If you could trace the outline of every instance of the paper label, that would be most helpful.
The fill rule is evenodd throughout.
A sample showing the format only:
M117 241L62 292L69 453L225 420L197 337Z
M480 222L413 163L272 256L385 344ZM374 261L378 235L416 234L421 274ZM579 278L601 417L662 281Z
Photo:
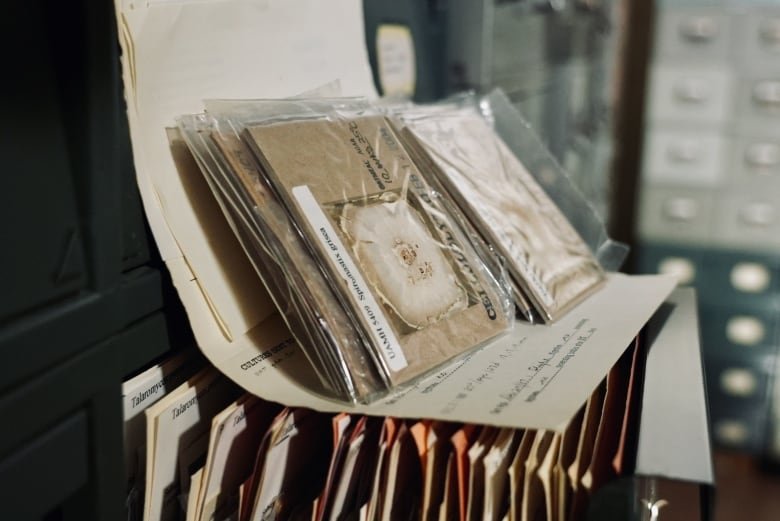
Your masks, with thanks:
M376 45L379 81L385 96L401 95L409 97L413 95L415 87L415 52L412 34L407 26L395 24L384 24L378 27L376 38Z
M378 346L381 356L391 370L398 371L405 368L408 364L400 345L381 307L374 298L359 269L355 264L335 230L317 202L308 186L302 185L291 188L291 192L297 201L305 217L316 233L314 237L321 242L333 269L345 281L350 297L360 311L365 320L370 326L368 330Z

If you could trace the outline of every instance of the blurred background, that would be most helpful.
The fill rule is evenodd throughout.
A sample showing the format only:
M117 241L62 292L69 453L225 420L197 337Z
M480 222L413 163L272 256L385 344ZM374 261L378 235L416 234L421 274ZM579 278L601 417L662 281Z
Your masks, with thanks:
M364 0L366 43L379 93L429 102L468 89L484 92L502 88L604 219L613 237L633 248L624 270L637 273L668 272L698 289L701 334L718 480L716 519L777 519L780 503L780 383L777 379L780 342L780 0L715 0ZM15 254L1 256L0 267L16 275L3 281L0 317L0 416L17 416L34 402L52 418L70 415L41 446L72 447L73 468L61 478L79 484L77 461L88 452L105 453L120 443L114 431L100 426L120 419L110 391L114 382L175 345L193 343L186 322L149 233L135 185L120 78L112 2L77 1L64 7L56 2L13 2L6 49L25 48L25 54L9 52L3 98L11 121L34 121L36 113L21 113L31 96L48 125L16 125L14 139L1 140L10 165L26 163L36 176L7 176L11 189L2 191L3 235ZM0 452L10 451L47 422L41 417L0 433ZM71 443L89 431L94 447ZM21 464L0 469L6 477L23 468ZM100 472L116 464L91 459ZM31 385L27 380L46 371L48 379ZM33 345L38 350L35 359L19 356ZM31 210L40 200L46 213ZM28 453L46 458L35 446ZM45 141L46 154L35 153Z

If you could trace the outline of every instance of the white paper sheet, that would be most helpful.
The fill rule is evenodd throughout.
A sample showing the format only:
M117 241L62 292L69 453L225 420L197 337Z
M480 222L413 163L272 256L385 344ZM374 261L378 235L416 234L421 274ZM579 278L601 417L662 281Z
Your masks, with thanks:
M234 342L230 349L204 349L206 356L223 372L250 392L268 400L330 412L346 410L368 414L479 423L510 427L561 430L574 415L675 285L674 278L662 275L634 276L611 274L605 286L553 325L530 325L518 322L512 332L465 359L452 363L415 384L374 404L351 406L326 399L316 393L318 381L304 355L292 341L280 320L274 316L255 330L257 345Z
M371 406L351 406L326 400L317 394L318 380L306 358L291 340L241 249L196 170L177 171L164 128L172 126L177 115L201 111L203 98L287 97L339 78L344 95L375 95L364 42L361 0L236 0L154 3L137 0L116 0L128 112L138 184L154 236L188 314L199 346L215 366L250 392L270 400L326 411L349 410L371 414L475 422L511 427L562 428L675 285L671 278L659 276L641 277L612 276L604 288L552 326L519 325L511 335L429 377L398 395Z
M164 261L168 264L200 344L237 339L271 313L273 306L264 291L250 285L246 292L244 281L255 279L255 274L223 219L211 220L219 211L200 183L190 183L178 174L170 153L165 128L175 125L175 116L202 111L205 98L246 98L291 96L338 78L344 95L375 95L364 40L362 4L360 0L258 0L186 1L150 3L143 0L116 0L116 5L128 114L138 183L149 222Z

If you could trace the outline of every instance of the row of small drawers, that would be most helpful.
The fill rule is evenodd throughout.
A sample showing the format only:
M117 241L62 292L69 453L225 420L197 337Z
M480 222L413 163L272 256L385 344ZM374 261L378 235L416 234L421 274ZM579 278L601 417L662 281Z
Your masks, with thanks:
M773 67L765 69L754 74L743 75L732 66L704 66L699 63L655 65L651 70L650 93L648 109L648 118L650 122L672 123L693 128L698 127L711 128L733 122L738 130L770 132L780 128L780 54L777 54Z
M780 198L777 190L763 189L718 191L706 189L698 189L669 185L646 185L641 189L638 221L640 239L655 241L685 241L689 243L772 252L780 251Z
M761 184L763 189L773 189L780 195L780 132L772 138L729 137L710 130L696 133L655 128L647 131L643 163L643 177L649 183L670 183L692 186L715 186L726 181L741 183Z
M722 5L707 7L690 7L664 6L659 13L656 32L655 61L663 61L670 59L689 59L699 61L726 61L737 59L747 61L757 68L775 65L780 57L780 8L771 9L755 6L748 11L743 4L739 10L732 1L732 10Z

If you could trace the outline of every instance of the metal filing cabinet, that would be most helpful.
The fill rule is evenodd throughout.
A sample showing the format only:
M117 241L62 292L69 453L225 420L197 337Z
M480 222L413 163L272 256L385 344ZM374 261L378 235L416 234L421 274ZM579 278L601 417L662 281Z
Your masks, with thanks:
M3 519L96 520L123 518L124 469L122 461L121 380L175 346L193 342L183 313L149 238L134 177L120 79L112 2L60 2L40 1L8 1L0 38L5 49L3 92L3 140L4 173L0 201L3 252L0 262L0 396L0 501Z
M651 64L645 116L645 132L637 225L640 242L636 268L644 272L665 271L677 274L682 282L698 287L713 429L717 442L761 455L771 451L777 430L773 409L778 408L776 372L780 341L780 140L780 2L727 0L715 2L658 0L654 49Z

